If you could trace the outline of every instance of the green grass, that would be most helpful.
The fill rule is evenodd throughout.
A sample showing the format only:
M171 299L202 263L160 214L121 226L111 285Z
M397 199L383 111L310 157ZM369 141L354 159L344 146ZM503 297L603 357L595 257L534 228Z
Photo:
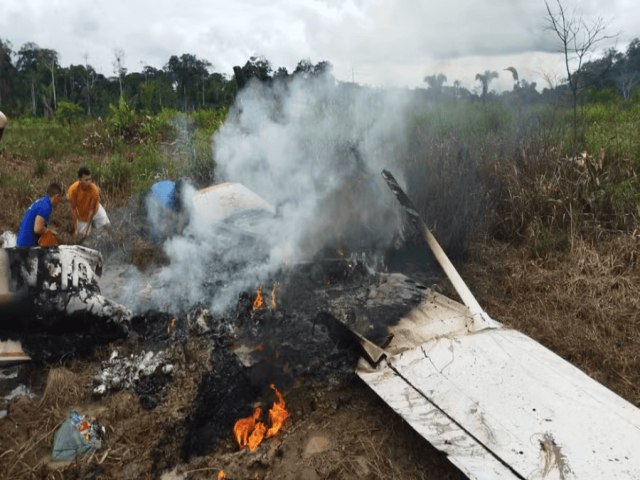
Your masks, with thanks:
M596 104L587 106L584 113L586 126L585 139L585 150L595 155L602 151L607 159L615 160L622 158L628 159L634 164L636 168L640 168L640 136L637 131L640 126L640 101L629 105L607 104Z
M35 158L36 160L59 159L71 154L82 154L86 152L82 144L85 129L80 125L70 125L41 119L23 118L11 119L10 128L7 128L2 139L4 149L18 156Z
M571 235L600 231L632 231L640 220L640 109L640 95L629 102L602 102L590 104L580 110L580 157L572 158L572 109L550 105L525 106L493 101L457 101L444 105L414 104L406 118L407 126L392 159L407 173L408 190L424 217L435 220L442 235L449 227L452 240L470 225L494 233L503 240L524 242L537 257L565 251ZM155 181L189 176L199 187L212 183L215 164L212 149L212 137L226 119L227 109L202 110L188 114L165 108L156 116L140 114L123 101L112 109L104 121L82 117L70 110L58 121L28 118L12 118L0 148L10 158L26 159L33 177L44 178L72 159L76 165L79 157L91 168L97 183L108 196L122 198L145 193ZM0 184L22 196L33 196L31 180L5 175Z

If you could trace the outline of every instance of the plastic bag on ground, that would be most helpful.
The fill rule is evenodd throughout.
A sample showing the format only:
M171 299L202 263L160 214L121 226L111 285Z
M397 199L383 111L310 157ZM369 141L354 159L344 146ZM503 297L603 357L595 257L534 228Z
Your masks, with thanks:
M52 455L53 461L61 461L72 460L97 450L101 447L105 429L93 419L89 419L73 410L56 432L54 436Z

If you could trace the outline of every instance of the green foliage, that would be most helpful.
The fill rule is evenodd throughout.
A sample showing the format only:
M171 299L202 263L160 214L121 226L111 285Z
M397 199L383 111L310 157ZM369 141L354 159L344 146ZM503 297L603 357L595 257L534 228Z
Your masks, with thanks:
M192 178L195 183L201 185L206 185L213 182L214 163L212 151L212 133L208 130L197 130L193 138L194 147L191 152L188 163L187 168L185 173Z
M572 156L570 143L572 110L555 106L539 106L533 109L513 108L498 102L458 102L452 105L414 110L413 121L406 141L411 147L404 161L410 193L423 216L439 228L438 235L448 246L447 251L456 251L455 238L461 238L472 224L476 229L483 218L489 232L500 239L524 244L534 256L542 258L568 250L573 235L596 237L604 232L634 231L640 221L640 182L639 170L640 139L636 133L640 125L640 104L598 103L587 105L583 111L585 152L578 156ZM488 208L478 208L485 203Z
M161 152L155 145L140 145L133 151L132 176L132 189L134 193L141 194L149 190L151 186L159 178L172 178L171 173L174 169L173 163L170 157Z
M100 187L104 196L127 196L131 193L132 187L132 182L133 164L124 156L118 153L111 156L106 163L102 164L89 163L93 178Z
M598 89L592 87L587 90L586 95L587 98L590 103L597 103L606 105L611 104L617 104L620 102L620 98L614 88L609 87L609 88Z
M85 130L82 141L82 145L86 152L93 153L105 153L113 150L117 142L110 134L107 127L103 121L99 120L91 123Z
M200 110L191 115L196 128L191 138L192 149L190 149L185 174L191 178L196 184L203 185L207 185L213 182L215 163L213 156L213 148L212 141L214 133L218 130L225 120L227 113L226 107L220 109Z
M394 151L386 152L405 170L408 191L451 254L464 253L464 236L474 228L484 228L503 240L520 242L539 258L566 251L574 235L598 235L605 231L633 231L640 220L640 135L640 89L628 100L619 100L609 91L594 90L589 97L593 100L580 109L580 156L573 152L573 111L556 103L528 105L513 95L502 97L488 93L482 101L475 95L460 96L458 86L438 100L416 91L406 121L405 136ZM224 122L237 85L221 76L210 76L208 81L192 75L188 63L196 58L182 57L172 66L182 71L181 92L174 92L161 71L147 69L144 76L124 78L125 97L111 104L104 121L83 116L85 111L96 112L95 105L111 97L98 98L100 91L87 88L76 93L75 100L59 99L55 122L31 117L12 117L0 148L14 158L27 161L33 175L41 177L60 170L62 161L77 165L77 156L85 158L105 196L112 199L146 192L155 181L190 176L199 187L214 182L213 136ZM0 183L22 195L31 195L31 184L4 176ZM84 68L73 74L83 83L96 73ZM206 75L201 64L193 63L200 76ZM225 105L220 108L206 108L210 105Z
M57 105L55 116L56 120L63 123L70 124L75 123L79 123L84 117L84 111L81 106L71 102L63 100L60 100Z
M11 121L10 128L6 129L2 142L3 147L15 155L42 160L63 158L68 155L82 153L82 129L37 118L21 117Z
M138 123L135 109L131 107L125 99L121 97L117 105L109 105L109 114L106 121L108 133L112 136L121 139L128 143L132 142L137 138L138 130Z
M170 155L174 159L173 170L167 167L162 178L175 178L181 176L189 176L196 185L205 186L212 183L215 164L212 149L212 137L222 124L227 114L226 108L220 109L202 110L189 114L167 115L171 131L175 132L175 140L171 142Z
M561 145L554 143L541 145L543 150L534 151L527 162L508 162L496 171L500 179L497 200L497 216L492 230L495 235L506 240L524 240L535 256L546 256L553 250L564 252L566 238L576 235L596 238L604 232L630 232L637 228L640 220L640 181L637 174L637 162L634 156L634 148L637 156L636 139L632 136L627 137L640 123L633 109L621 110L615 105L594 104L588 107L584 115L590 122L585 135L587 150L577 157L566 156Z
M172 123L179 114L179 112L175 109L167 108L163 108L156 117L158 122L162 125L168 127L172 126Z
M110 104L110 114L107 118L107 132L110 137L118 139L128 145L155 143L166 138L171 131L167 131L169 122L165 119L171 119L171 110L158 116L146 115L138 114L132 106L122 97L117 106Z
M194 126L198 129L207 130L211 135L221 126L225 119L228 111L225 107L218 109L201 109L194 112L191 117L193 118Z
M640 103L633 103L629 105L609 104L591 104L585 108L585 117L587 124L585 134L585 150L594 154L602 152L607 160L622 158L630 159L635 164L636 168L640 167L640 137L637 132L640 125Z
M414 120L418 128L428 132L432 137L449 138L454 137L468 139L508 134L510 129L515 125L515 113L508 107L497 102L487 103L478 103L460 102L455 104L439 105L431 109L418 112Z

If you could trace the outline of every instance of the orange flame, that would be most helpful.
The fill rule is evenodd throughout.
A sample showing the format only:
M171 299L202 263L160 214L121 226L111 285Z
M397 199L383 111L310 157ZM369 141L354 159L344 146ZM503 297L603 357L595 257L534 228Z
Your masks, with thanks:
M278 401L274 403L272 407L269 411L269 417L271 426L267 432L266 437L267 439L277 434L286 420L289 416L284 400L280 392L279 392L272 383L269 388L273 389L278 399Z
M167 327L167 335L171 335L170 334L176 322L176 319L174 318L172 318Z
M258 287L256 295L253 302L253 309L260 309L264 307L264 302L262 292L262 287Z
M271 308L273 309L277 308L276 293L278 285L277 281L273 286L272 288L271 295Z
M250 433L255 427L256 421L260 416L262 412L261 408L256 408L251 416L237 420L233 428L236 441L241 448L247 445Z
M222 480L226 479L226 475L224 471L222 470L220 470L217 475L217 480Z
M264 423L257 421L262 413L261 408L256 408L251 416L237 420L233 428L235 439L241 449L247 447L250 451L254 451L261 443L263 439L275 436L281 429L284 423L289 416L283 397L272 383L269 388L273 389L278 399L269 411L269 420L271 425L268 430Z
M257 422L254 429L249 437L247 444L248 451L253 451L259 446L263 439L265 435L267 428L262 422Z

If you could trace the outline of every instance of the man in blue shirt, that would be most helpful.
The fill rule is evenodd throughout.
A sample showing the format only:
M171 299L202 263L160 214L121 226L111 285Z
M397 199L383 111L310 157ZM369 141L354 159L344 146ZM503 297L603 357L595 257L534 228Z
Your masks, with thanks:
M158 202L160 206L166 209L170 209L176 211L178 210L178 206L181 182L180 181L176 182L169 180L165 180L154 183L149 191L154 201Z
M17 237L16 244L17 247L35 247L38 243L38 238L48 230L47 225L52 209L56 207L61 199L62 191L60 184L54 182L48 186L46 195L32 203L25 213L21 222Z
M181 178L176 181L167 180L159 181L152 185L146 200L147 214L151 229L151 238L157 241L161 241L175 234L179 234L183 229L185 221L185 212L183 211L182 198L183 190L189 181L185 178Z

